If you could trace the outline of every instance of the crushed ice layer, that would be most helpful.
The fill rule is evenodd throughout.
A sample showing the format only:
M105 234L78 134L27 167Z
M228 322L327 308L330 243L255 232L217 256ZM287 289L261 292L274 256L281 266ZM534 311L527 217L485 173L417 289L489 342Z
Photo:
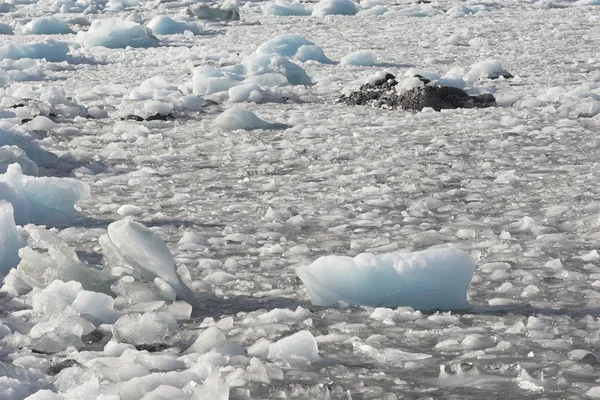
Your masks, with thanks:
M433 249L410 253L391 253L377 256L369 253L360 254L353 258L341 256L327 256L319 258L310 265L297 268L296 273L303 282L314 305L326 306L342 301L355 305L386 306L390 307L409 306L418 309L439 309L446 310L468 308L467 291L475 269L475 262L467 253L456 249Z

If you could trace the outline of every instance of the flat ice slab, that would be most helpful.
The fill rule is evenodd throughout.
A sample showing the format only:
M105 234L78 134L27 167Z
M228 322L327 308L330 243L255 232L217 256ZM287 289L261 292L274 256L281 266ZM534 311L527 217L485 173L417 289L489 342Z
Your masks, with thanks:
M326 306L342 301L355 305L382 306L394 307L401 306L408 306L418 309L465 309L468 305L466 294L475 269L475 263L469 255L461 250L449 248L427 250L411 253L393 253L378 255L366 253L360 254L353 258L341 256L327 256L319 258L310 265L297 268L296 272L306 287L314 305Z

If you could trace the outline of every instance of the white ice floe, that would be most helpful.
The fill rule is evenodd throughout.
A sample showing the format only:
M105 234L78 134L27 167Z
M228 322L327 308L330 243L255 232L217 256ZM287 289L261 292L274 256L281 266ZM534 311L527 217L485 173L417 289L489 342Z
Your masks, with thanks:
M296 1L290 2L283 0L277 0L275 1L269 2L261 6L262 11L267 15L278 16L302 16L311 15L312 11L303 3Z
M189 21L177 21L167 16L162 15L153 18L146 26L152 30L152 33L159 35L165 35L182 34L187 31L191 32L195 35L200 34L202 30L201 26L197 22Z
M19 263L18 251L22 245L15 223L12 205L6 201L0 200L0 273L6 274ZM2 190L1 185L0 190Z
M366 253L354 257L330 256L321 257L310 265L297 268L296 272L306 287L314 305L330 305L342 300L351 304L398 306L408 306L418 309L462 309L468 306L466 295L476 265L469 255L459 250L450 248L428 250L412 253L391 253L378 256Z
M23 27L22 32L25 34L71 34L75 32L61 19L54 16L43 17L37 18L29 22Z
M6 59L19 60L24 58L39 59L45 59L51 62L60 62L65 60L69 51L69 46L67 43L49 39L42 42L37 42L26 44L16 44L10 43L0 47L0 59Z
M340 65L368 66L375 66L378 62L378 56L374 51L370 50L363 50L351 53L343 57L340 61Z
M129 217L109 225L107 234L102 236L100 240L108 265L115 271L121 268L125 273L130 274L137 279L148 282L154 282L155 278L160 278L176 292L177 296L194 306L198 306L198 301L194 293L182 280L175 270L175 262L169 250L163 241L149 229Z
M359 12L359 7L354 1L350 0L320 0L315 6L312 11L312 15L320 17L328 15L354 15Z
M241 129L245 130L264 129L270 129L277 126L276 125L263 120L250 111L237 108L230 108L217 117L214 122L214 125L222 129L230 131Z
M25 212L14 212L19 215L25 220L18 220L19 225L30 222L38 224L63 224L77 219L81 216L74 206L78 201L88 198L90 190L89 185L79 180L71 178L35 177L24 175L19 164L10 164L7 169L6 173L0 175L0 183L9 186L5 191L0 192L0 198L11 202L16 210L22 210L29 209L29 215Z
M29 175L36 176L38 173L38 166L29 158L24 150L19 147L12 145L14 146L0 146L0 173L5 173L9 165L15 163L20 165L22 171L25 175Z
M113 49L129 47L136 47L140 48L155 47L159 45L159 40L153 35L151 30L132 21L124 20L116 18L110 19L98 19L93 21L88 31L81 31L77 33L77 41L84 47L89 49L95 46L100 46Z
M255 53L262 54L271 54L295 58L303 62L311 60L321 62L319 63L327 64L332 62L324 53L321 47L317 46L312 42L299 35L291 34L281 34L270 40L261 44L257 49Z

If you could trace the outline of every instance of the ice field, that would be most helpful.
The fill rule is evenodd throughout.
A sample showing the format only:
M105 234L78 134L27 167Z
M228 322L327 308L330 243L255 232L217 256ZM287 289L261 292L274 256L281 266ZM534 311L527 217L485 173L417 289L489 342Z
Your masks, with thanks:
M266 1L203 3L184 0L3 0L0 9L0 400L315 399L600 399L600 187L600 4L597 0L455 1L322 0L318 2ZM493 107L412 111L344 104L339 99L387 75L398 81L389 93L401 95L430 84L461 89L471 96L494 95Z

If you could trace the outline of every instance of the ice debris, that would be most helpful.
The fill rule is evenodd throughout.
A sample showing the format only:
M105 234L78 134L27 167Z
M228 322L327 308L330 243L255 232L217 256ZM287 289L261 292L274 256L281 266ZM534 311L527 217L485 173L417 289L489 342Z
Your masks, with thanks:
M377 256L369 253L360 254L353 258L340 256L327 256L319 258L310 265L297 268L296 272L306 287L313 304L325 306L341 301L353 304L375 306L408 306L417 309L463 309L468 306L466 293L475 269L475 262L468 254L458 249L449 248L427 250L411 253L391 253Z

